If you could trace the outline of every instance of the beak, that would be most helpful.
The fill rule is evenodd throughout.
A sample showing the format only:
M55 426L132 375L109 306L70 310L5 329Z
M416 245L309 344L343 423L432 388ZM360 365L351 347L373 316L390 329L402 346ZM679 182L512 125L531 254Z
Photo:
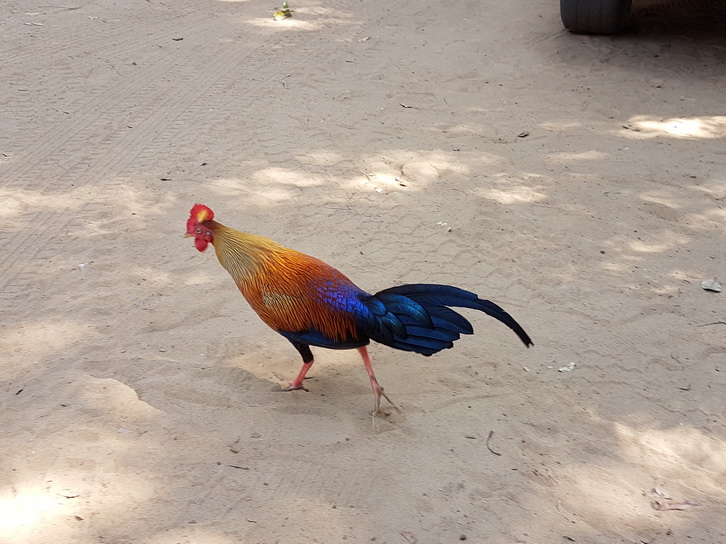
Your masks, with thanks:
M183 237L187 238L194 237L194 235L189 233L185 233Z

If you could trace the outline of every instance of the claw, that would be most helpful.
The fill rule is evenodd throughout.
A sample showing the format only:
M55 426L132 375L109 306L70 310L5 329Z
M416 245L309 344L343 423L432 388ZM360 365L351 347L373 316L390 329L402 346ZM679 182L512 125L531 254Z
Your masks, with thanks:
M371 415L375 416L381 413L380 407L381 397L385 398L396 410L400 412L401 408L394 402L388 396L385 392L383 388L377 381L374 375L371 376L371 383L374 394L374 408Z
M369 376L370 381L374 396L374 408L371 414L375 417L381 412L380 407L381 397L385 398L396 410L401 411L400 407L389 398L384 389L378 382L373 371L369 355L366 347L357 348L363 359L366 370Z
M281 391L287 391L302 390L308 392L310 391L300 383L296 383L296 381L288 381L288 387L282 388Z
M308 391L308 389L304 387L303 382L306 378L306 375L313 363L313 361L304 364L303 365L297 377L292 381L288 383L288 387L282 389L282 391L289 391L300 390Z

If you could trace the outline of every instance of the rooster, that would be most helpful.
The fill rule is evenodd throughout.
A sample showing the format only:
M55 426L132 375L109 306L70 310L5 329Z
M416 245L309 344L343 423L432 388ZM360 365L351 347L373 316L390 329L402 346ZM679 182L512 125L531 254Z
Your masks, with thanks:
M185 236L194 238L195 248L202 253L212 243L219 262L229 273L252 308L267 325L290 341L302 357L303 365L297 376L284 390L307 390L302 383L315 360L309 346L333 349L357 349L362 357L374 395L374 414L380 412L381 396L396 407L375 377L366 345L372 340L393 348L429 356L451 346L463 334L473 334L473 329L468 320L449 307L476 308L510 327L527 347L534 345L527 333L507 312L491 301L479 299L476 294L448 285L424 284L401 285L370 294L358 287L342 273L318 259L286 247L270 239L229 228L214 220L214 212L205 205L197 204L191 208Z

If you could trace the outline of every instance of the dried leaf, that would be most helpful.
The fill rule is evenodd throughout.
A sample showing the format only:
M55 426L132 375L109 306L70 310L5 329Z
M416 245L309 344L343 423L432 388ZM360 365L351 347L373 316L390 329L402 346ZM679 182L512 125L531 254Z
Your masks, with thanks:
M68 499L79 498L80 494L74 491L70 490L63 490L57 494L61 496Z
M414 534L408 531L403 531L401 532L400 533L402 537L410 544L416 544L419 542L418 541Z

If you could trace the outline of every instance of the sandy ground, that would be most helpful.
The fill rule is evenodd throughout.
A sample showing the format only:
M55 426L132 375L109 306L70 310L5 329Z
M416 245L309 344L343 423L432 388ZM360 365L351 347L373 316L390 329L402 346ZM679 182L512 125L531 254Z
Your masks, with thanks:
M272 2L199 0L81 0L59 3L7 0L1 22L0 134L2 328L0 332L0 542L16 544L448 543L726 543L726 295L702 290L702 279L726 279L726 42L724 9L715 14L709 3L678 10L636 8L636 32L619 38L577 36L561 30L556 1L293 1L294 18L275 23ZM300 360L293 348L258 320L210 251L201 255L182 234L190 206L198 200L211 206L222 223L269 237L328 261L369 291L412 282L450 282L500 303L522 323L537 345L528 351L507 328L480 313L467 313L478 332L430 359L373 345L371 352L379 380L404 410L371 422L371 392L358 353L317 350L308 392L279 393L281 383L297 374Z

